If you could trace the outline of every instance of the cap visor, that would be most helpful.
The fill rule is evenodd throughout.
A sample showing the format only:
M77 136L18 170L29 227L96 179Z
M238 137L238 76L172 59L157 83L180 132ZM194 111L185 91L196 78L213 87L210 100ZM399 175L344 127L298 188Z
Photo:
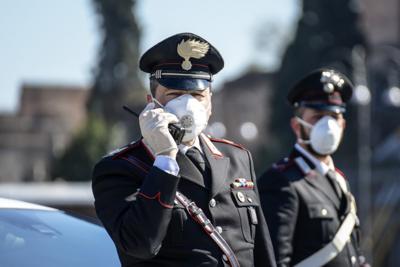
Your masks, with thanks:
M337 113L345 113L346 109L344 106L336 105L332 105L317 103L303 103L299 106L301 106L318 110L322 110L331 111Z
M207 80L203 79L192 79L186 78L188 79L182 78L160 78L162 79L157 79L158 82L165 87L170 89L183 90L204 90L210 87L211 82Z

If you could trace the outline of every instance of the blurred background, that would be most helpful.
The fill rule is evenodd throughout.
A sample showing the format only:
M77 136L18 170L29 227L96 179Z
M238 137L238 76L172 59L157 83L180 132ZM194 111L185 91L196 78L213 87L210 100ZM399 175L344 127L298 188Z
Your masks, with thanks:
M356 197L364 236L363 246L374 266L400 266L400 216L397 211L400 206L400 125L400 2L396 0L280 0L254 0L249 3L233 3L229 0L192 2L181 0L160 1L152 0L102 0L60 1L42 0L30 1L8 0L0 2L0 196L29 201L79 213L95 216L90 185L92 167L103 155L140 137L137 120L121 108L125 103L138 112L144 107L149 78L138 70L138 59L143 52L156 43L173 34L189 31L204 37L220 51L225 60L225 68L214 77L213 114L207 132L214 136L233 140L246 146L253 154L258 176L275 161L288 154L295 140L289 127L291 110L286 101L286 95L291 85L302 76L316 68L324 66L334 67L347 74L356 84L354 95L346 113L347 127L343 144L335 155L335 163L347 175Z

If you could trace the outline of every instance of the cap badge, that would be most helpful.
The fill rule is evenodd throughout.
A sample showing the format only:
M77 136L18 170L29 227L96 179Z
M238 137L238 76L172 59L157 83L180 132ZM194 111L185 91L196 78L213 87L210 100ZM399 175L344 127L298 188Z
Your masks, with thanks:
M182 41L178 44L177 48L177 52L180 57L184 58L184 60L181 65L182 69L186 70L190 70L192 68L192 64L189 60L190 58L194 58L199 59L205 56L209 49L209 44L207 43L194 40L188 40L186 41L182 39Z
M324 85L323 90L327 93L332 93L334 90L335 86L340 87L338 88L342 87L345 81L336 73L332 71L323 71L321 76L320 83L321 81Z

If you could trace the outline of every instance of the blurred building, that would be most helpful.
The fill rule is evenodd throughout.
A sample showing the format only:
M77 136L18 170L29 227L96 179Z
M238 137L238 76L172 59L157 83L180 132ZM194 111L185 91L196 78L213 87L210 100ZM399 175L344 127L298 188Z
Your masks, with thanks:
M0 182L41 181L50 180L49 173L50 165L54 156L58 155L67 145L71 139L72 135L81 127L85 120L86 114L86 101L88 94L88 89L74 86L58 86L26 84L22 86L19 108L16 114L0 114Z
M273 82L274 74L258 71L251 70L242 76L234 80L225 83L222 88L213 94L213 113L210 120L208 131L213 137L226 138L243 145L255 154L262 151L267 145L267 143L271 143L268 124L272 113L271 107L266 104L272 101L271 98L273 91ZM256 165L261 163L255 157Z
M368 66L368 77L369 87L373 96L371 104L372 112L372 118L375 128L372 134L372 142L374 146L384 143L383 140L391 137L396 131L400 125L399 121L393 118L400 116L400 1L396 0L384 0L380 1L368 0L361 1L361 5L363 17L362 24L367 37L369 47L367 64Z
M373 46L384 44L399 44L400 38L400 2L397 0L382 0L378 1L374 0L360 0L361 10L363 20L362 22L364 31L367 36L369 43Z
M370 223L371 232L367 234L370 238L367 242L367 246L372 248L373 266L399 266L400 260L400 218L397 211L400 206L400 184L398 180L400 172L400 119L400 62L400 0L383 0L379 1L369 0L359 0L362 17L361 24L368 42L367 57L366 62L368 87L371 93L369 130L371 138L369 144L372 150L371 161L371 183L369 187L371 192Z

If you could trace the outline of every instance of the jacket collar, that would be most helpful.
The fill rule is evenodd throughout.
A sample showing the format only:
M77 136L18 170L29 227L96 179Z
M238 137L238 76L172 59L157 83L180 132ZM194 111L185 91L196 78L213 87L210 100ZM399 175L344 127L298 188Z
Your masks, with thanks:
M215 196L223 187L223 185L227 178L230 161L229 158L224 156L219 149L215 147L211 140L205 135L201 134L199 137L199 142L202 150L210 167L211 173L211 197ZM186 180L190 181L202 187L205 187L203 176L193 163L191 162L189 158L180 151L179 151L176 159L178 163L180 169L179 173L182 178ZM142 138L142 142L146 150L150 157L154 160L155 156L154 152L151 149Z
M323 175L318 171L316 171L316 167L313 162L298 150L294 149L290 156L305 176L304 179L312 186L323 193L326 197L328 199L333 203L338 210L340 209L340 200L336 194L330 183L325 175Z
M209 138L206 135L202 134L200 136L200 141L203 147L203 151L210 166L211 174L211 197L214 197L218 192L222 190L224 184L228 177L228 171L230 163L230 158L226 157L217 149Z
M310 152L303 148L300 144L296 143L294 147L296 151L297 150L299 152L306 158L315 166L315 170L319 172L322 175L326 175L329 170L335 170L335 166L334 166L332 158L330 158L330 164L328 165L323 162L315 157Z

